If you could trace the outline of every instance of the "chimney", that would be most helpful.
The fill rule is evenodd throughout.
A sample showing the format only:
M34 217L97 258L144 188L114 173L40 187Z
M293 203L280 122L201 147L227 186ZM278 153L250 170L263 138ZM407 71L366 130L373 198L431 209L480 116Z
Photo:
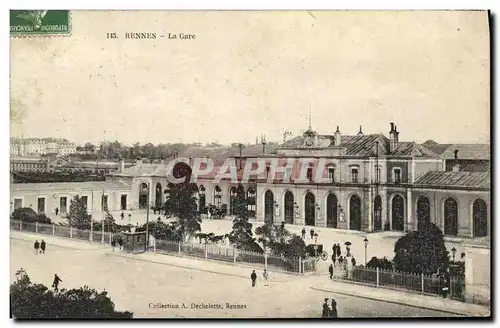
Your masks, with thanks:
M457 149L455 150L454 151L454 164L452 168L452 171L455 172L460 172L460 166L458 162L458 154L459 150Z
M360 125L358 134L356 135L359 136L363 136L364 135L362 131L362 125Z
M399 133L397 130L397 126L392 122L389 124L391 125L391 129L389 133L390 137L390 150L391 152L395 150L398 146L399 138L398 139Z
M339 126L337 126L337 128L334 134L334 146L339 147L341 144L341 132L339 130Z
M122 157L119 161L119 165L118 170L119 173L123 173L125 168L125 162L123 158Z

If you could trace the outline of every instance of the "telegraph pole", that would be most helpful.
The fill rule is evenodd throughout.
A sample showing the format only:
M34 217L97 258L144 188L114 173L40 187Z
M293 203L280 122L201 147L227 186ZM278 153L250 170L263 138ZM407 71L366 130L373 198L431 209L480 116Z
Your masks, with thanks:
M240 143L238 144L239 150L239 168L241 171L242 167L242 149L243 145Z
M149 245L149 219L150 195L150 183L148 183L148 189L147 200L147 204L146 229L146 251L148 251Z
M90 233L90 241L93 241L93 212L94 194L92 189L91 198L91 211L90 218L91 222Z

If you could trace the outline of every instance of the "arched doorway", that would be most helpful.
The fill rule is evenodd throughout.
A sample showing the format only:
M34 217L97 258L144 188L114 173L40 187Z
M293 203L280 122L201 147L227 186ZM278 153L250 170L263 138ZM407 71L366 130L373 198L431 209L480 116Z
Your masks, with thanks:
M140 186L139 193L139 209L146 209L148 206L148 195L149 189L147 184L146 183L142 183Z
M206 190L204 186L202 184L199 188L199 193L198 191L199 197L199 212L201 213L205 213L206 201Z
M458 205L455 199L451 198L445 199L444 208L444 234L447 235L454 235L454 236L458 234Z
M351 197L349 201L349 229L352 230L356 230L360 231L361 229L361 199L356 195L351 196Z
M265 215L264 219L266 223L273 223L274 211L274 197L273 193L269 190L265 192L265 201L264 199L265 205Z
M230 190L230 211L230 215L235 215L235 202L237 195L237 191L236 187L231 187Z
M430 202L428 198L424 196L420 196L417 201L417 219L418 225L422 224L426 224L430 223Z
M488 235L487 211L487 205L485 201L481 199L476 199L473 204L473 237L483 237Z
M391 208L392 210L391 216L392 224L392 230L395 231L404 231L404 198L399 195L395 195L392 200Z
M305 196L304 204L305 214L305 224L309 226L315 226L315 197L311 192L307 192Z
M251 187L249 187L247 191L247 199L248 213L249 217L255 217L256 211L256 194L253 188Z
M294 197L292 192L290 191L286 191L284 199L284 207L285 223L289 224L293 224L294 218Z
M222 192L221 188L217 185L214 189L214 206L217 208L221 208L222 204Z
M374 199L374 231L381 231L383 227L382 226L382 200L380 195L377 195Z
M160 183L158 183L156 184L155 199L155 207L161 207L162 205L162 187Z
M337 210L338 204L337 199L335 195L331 193L329 193L327 197L327 207L326 211L327 217L327 227L332 228L337 228Z

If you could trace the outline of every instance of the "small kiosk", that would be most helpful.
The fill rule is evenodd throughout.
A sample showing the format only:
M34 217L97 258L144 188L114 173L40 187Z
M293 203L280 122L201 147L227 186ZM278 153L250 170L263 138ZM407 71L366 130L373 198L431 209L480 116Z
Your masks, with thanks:
M135 228L130 232L122 232L123 244L123 250L130 253L142 253L146 251L146 232L135 232Z

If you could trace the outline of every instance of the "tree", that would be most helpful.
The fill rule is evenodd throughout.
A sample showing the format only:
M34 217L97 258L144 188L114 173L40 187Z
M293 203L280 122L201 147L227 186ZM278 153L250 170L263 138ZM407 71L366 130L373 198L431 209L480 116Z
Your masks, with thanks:
M29 223L33 223L36 222L46 224L50 224L51 222L50 218L47 217L44 213L38 214L31 208L27 207L22 207L24 208L19 208L14 210L11 216L11 220L21 221Z
M169 200L170 204L170 210L173 215L177 217L177 221L179 225L180 233L184 236L185 240L189 240L194 233L201 230L201 217L197 209L197 200L194 196L198 189L196 184L183 183L174 185L174 187L170 189L170 196Z
M184 182L175 184L170 183L168 186L169 194L164 206L165 212L177 218L177 226L179 233L183 236L182 240L190 240L196 232L201 230L201 222L202 222L198 207L196 195L198 191L198 186L194 183L189 183L191 175L191 169L187 164L180 162L175 165L171 174L177 179L184 178Z
M90 228L91 220L91 215L88 214L87 210L87 206L79 195L75 195L70 203L70 208L69 213L67 217L69 225L78 229L86 230Z
M390 260L385 257L381 259L380 259L376 257L372 257L371 259L366 265L367 268L371 268L375 269L378 268L384 270L392 270L393 268L393 264Z
M247 203L245 198L241 193L237 192L237 196L233 202L233 210L236 215L233 221L233 225L232 230L228 236L231 243L235 248L247 251L254 252L263 253L263 250L253 237L252 225L249 221L249 215L247 207Z
M63 289L59 292L55 293L48 289L45 285L32 283L26 272L22 268L16 272L16 281L10 285L10 304L12 316L17 319L120 319L131 319L134 313L127 311L123 312L115 311L115 306L105 291L99 292L86 286L76 289L67 290Z
M182 241L182 230L178 222L172 222L167 224L159 219L155 220L149 221L148 225L148 229L149 233L156 239L173 241L177 242ZM146 231L146 224L144 224L135 230L138 232Z
M395 256L393 261L396 270L414 273L434 274L440 270L446 270L449 265L449 255L446 249L442 231L433 223L419 224L419 230L408 233L397 241L394 248Z
M289 256L294 257L300 254L305 254L306 250L306 246L304 242L299 242L300 236L293 234L285 228L281 226L276 226L271 223L267 222L265 224L255 229L255 234L259 236L258 241L271 250L271 253L276 256Z

